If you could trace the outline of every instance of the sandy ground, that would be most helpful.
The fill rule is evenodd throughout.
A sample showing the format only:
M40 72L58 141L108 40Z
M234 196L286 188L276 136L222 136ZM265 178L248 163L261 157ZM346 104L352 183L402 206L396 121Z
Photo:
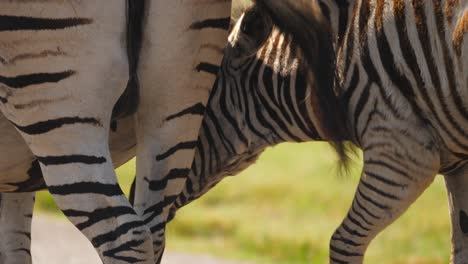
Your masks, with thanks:
M100 264L102 263L90 243L69 222L41 215L35 215L33 219L32 244L32 255L34 264ZM163 260L162 264L241 264L233 262L226 261L206 256L199 256L189 255L171 252L167 252Z

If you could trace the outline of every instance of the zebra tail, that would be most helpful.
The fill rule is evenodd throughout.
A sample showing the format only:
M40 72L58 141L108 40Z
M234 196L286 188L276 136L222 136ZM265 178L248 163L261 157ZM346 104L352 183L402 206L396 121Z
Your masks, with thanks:
M146 0L128 0L127 7L127 30L126 34L127 48L127 55L129 66L129 79L125 90L114 106L112 114L112 120L115 120L134 114L138 108L139 98L139 90L138 67L140 54L142 45L145 4Z
M320 113L321 127L333 147L338 155L340 163L340 172L347 173L351 161L350 154L355 153L351 144L344 144L344 140L349 140L350 136L346 114L346 109L336 92L342 90L335 86L339 85L337 79L336 55L334 47L334 38L332 32L331 27L318 6L309 0L254 0L255 4L269 16L274 24L282 31L292 36L294 42L299 46L302 53L303 62L307 68L307 77L309 84L313 85L311 90L315 93L310 97L315 99L312 103L318 107Z

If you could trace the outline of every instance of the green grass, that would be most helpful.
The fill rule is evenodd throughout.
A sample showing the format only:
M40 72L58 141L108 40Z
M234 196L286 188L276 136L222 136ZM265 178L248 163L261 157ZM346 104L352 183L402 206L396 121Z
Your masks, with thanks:
M304 143L302 144L284 144L267 151L258 162L240 175L226 179L208 194L180 211L174 221L169 225L168 238L168 249L216 255L229 258L248 260L259 263L291 264L314 263L327 263L329 238L347 212L357 185L359 166L354 169L350 177L337 177L334 167L335 161L333 153L327 145L320 143ZM435 182L411 208L408 212L374 241L367 254L366 263L397 264L445 263L449 262L450 230L447 200L442 179L438 177ZM123 185L123 189L127 190L134 174L134 162L118 169L119 177ZM54 207L51 199L42 192L38 197L37 208L51 212Z

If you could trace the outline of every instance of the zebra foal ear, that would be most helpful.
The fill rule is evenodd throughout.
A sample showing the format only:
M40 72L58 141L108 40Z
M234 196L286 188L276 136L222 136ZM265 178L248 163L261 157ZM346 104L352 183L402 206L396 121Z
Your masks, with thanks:
M269 36L272 30L272 23L270 17L256 7L254 6L245 11L234 27L229 37L229 43L234 50L237 57L249 57L255 55L257 51L261 48Z

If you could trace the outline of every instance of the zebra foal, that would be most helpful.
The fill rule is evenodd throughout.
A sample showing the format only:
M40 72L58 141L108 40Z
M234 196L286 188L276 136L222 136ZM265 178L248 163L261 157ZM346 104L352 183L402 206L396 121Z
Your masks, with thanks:
M364 150L364 166L360 182L347 215L332 237L330 244L330 263L362 263L367 247L374 237L401 215L432 182L437 173L444 174L449 195L452 224L452 263L465 263L468 258L468 199L466 190L468 182L468 42L465 37L468 33L468 1L355 0L279 1L257 0L255 6L243 15L232 31L220 71L207 106L191 171L184 188L171 209L172 217L177 209L202 195L227 175L234 175L255 161L256 157L267 147L285 141L296 142L318 140L333 141L341 157L345 159L345 147L339 142L349 140Z

